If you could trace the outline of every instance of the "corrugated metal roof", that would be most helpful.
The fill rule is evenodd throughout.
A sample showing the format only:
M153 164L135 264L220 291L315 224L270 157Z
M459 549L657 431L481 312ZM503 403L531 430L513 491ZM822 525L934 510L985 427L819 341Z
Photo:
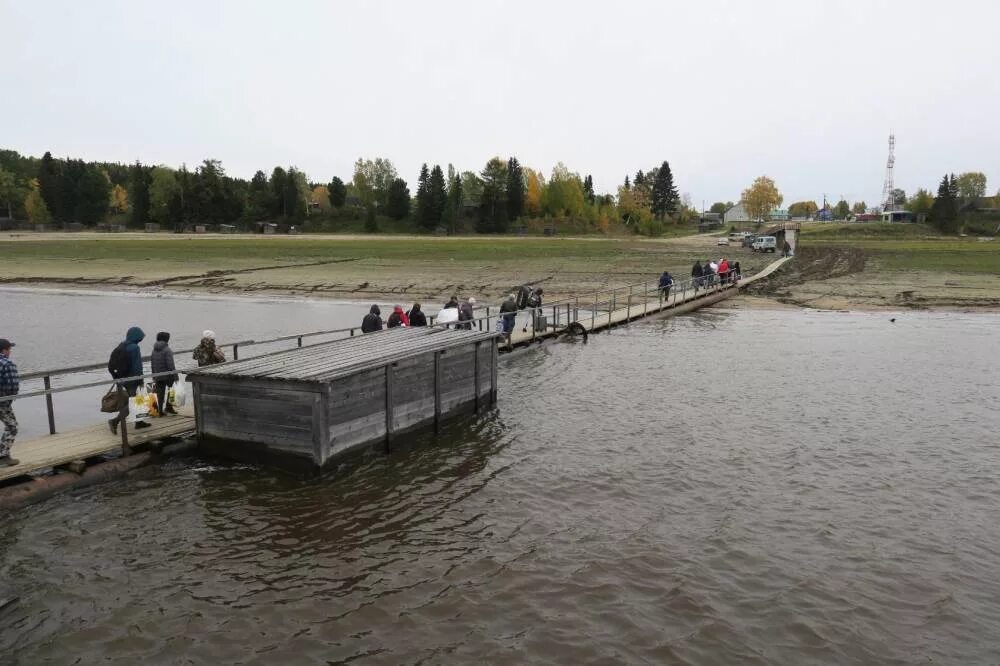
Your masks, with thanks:
M186 375L194 381L200 376L223 377L237 377L315 382L325 382L336 378L379 367L421 354L495 339L497 333L446 329L431 327L401 327L369 334L287 350L252 358L196 369Z

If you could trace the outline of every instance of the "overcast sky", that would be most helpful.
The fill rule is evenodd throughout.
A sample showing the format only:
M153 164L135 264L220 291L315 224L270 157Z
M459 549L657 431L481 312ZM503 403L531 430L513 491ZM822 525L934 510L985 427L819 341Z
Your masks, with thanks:
M299 2L137 2L0 0L3 43L0 71L0 146L37 156L50 149L57 156L192 166L208 156L220 159L230 174L246 177L279 164L299 166L315 181L350 177L356 157L390 158L412 188L422 161L478 171L489 157L516 155L523 164L549 172L557 161L594 178L596 190L613 192L625 175L669 161L680 189L696 204L736 199L753 178L764 173L775 179L787 202L824 196L875 203L880 198L890 129L897 138L896 183L909 193L918 187L934 188L944 171L984 170L990 194L1000 186L1000 3L990 1L822 2L804 0L644 2L615 1Z

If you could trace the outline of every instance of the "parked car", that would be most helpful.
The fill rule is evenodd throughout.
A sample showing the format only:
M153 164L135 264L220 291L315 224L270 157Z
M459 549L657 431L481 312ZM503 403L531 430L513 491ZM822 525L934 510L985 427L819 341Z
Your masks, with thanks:
M717 241L717 245L720 246L728 246L729 244L729 239L725 237L720 237Z
M742 238L742 247L751 247L752 244L756 237L754 234L748 234Z
M751 245L752 251L757 252L757 251L764 252L776 252L776 238L773 236L762 236L756 238Z

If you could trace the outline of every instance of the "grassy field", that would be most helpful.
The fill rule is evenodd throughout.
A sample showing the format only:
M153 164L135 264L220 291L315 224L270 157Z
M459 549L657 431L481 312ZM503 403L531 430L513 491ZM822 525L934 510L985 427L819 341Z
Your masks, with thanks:
M665 268L680 276L689 274L693 261L726 254L741 260L750 272L774 259L736 248L717 248L714 236L696 236L651 240L635 238L441 237L411 236L227 236L55 234L26 235L0 240L5 265L0 281L10 283L144 288L165 287L170 289L307 294L370 299L405 294L407 298L436 298L456 292L490 300L499 298L519 283L541 284L552 296L563 296L655 279Z

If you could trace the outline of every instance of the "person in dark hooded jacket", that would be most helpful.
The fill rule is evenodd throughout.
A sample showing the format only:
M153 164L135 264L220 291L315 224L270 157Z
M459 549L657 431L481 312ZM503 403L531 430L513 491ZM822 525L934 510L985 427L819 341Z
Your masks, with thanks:
M151 356L151 373L156 374L167 372L173 372L175 374L159 376L154 379L157 399L157 409L160 416L164 416L168 413L177 413L167 403L168 389L180 378L174 371L176 370L173 352L169 346L170 332L158 332Z
M369 333L382 330L383 328L383 322L380 315L381 313L380 308L376 305L372 305L369 314L364 317L361 326L362 333Z
M667 300L669 297L670 291L673 284L673 279L668 271L664 271L659 279L658 288L661 293L663 300Z
M415 327L427 327L427 322L426 315L422 312L420 303L415 303L407 315L410 321L410 326Z
M696 260L691 272L691 275L693 286L696 293L698 289L702 284L703 270L700 261Z
M143 373L142 354L138 344L144 340L145 335L141 328L134 326L129 328L122 343L128 362L128 368L127 377L140 377ZM127 393L121 401L122 407L117 417L108 420L109 428L113 434L117 434L118 426L125 421L129 414L129 398L135 396L143 380L139 379L121 383L119 387L120 392ZM134 427L139 428L149 427L148 423L139 421Z

